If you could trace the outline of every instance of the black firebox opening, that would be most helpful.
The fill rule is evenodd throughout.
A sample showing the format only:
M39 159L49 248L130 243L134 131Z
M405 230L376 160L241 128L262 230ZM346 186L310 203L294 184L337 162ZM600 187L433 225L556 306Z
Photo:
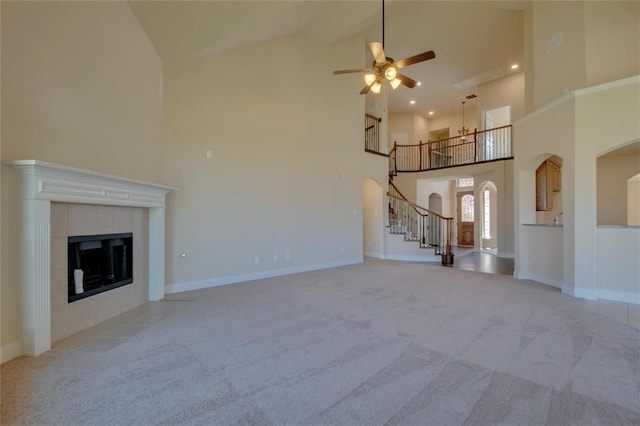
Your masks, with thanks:
M106 291L129 284L133 283L133 266L132 233L120 233L116 234L81 236L73 236L68 238L68 299L69 303Z

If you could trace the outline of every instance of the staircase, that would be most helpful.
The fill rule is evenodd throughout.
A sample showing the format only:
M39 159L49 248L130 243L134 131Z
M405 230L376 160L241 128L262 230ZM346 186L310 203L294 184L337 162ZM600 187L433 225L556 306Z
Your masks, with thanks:
M365 113L365 151L371 153L389 158L389 186L388 199L390 235L403 235L404 241L417 243L420 249L433 249L436 256L441 256L442 265L453 265L453 254L451 248L453 218L446 217L409 201L390 180L399 172L413 172L478 162L494 161L499 158L511 158L511 149L510 126L483 132L475 131L471 140L453 138L445 140L416 145L395 145L388 155L385 148L380 146L380 127L381 118ZM486 153L486 140L491 142L491 155L478 155L478 147L481 147L481 152ZM494 147L508 147L508 149L499 149L499 156L494 155Z
M453 218L446 217L409 201L398 189L390 179L388 196L389 200L389 230L392 235L404 235L404 241L417 243L420 249L433 249L435 254L441 257L443 266L453 264L453 254L451 250L452 228Z

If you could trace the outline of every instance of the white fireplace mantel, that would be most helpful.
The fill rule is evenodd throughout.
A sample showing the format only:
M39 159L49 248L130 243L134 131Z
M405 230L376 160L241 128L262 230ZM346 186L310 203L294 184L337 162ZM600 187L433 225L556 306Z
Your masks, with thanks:
M17 160L6 163L20 171L22 189L21 260L22 316L23 320L22 339L22 354L37 356L51 348L50 276L51 264L50 254L51 240L51 202L60 202L149 208L149 287L148 300L156 301L164 298L165 197L167 193L175 188L34 160Z

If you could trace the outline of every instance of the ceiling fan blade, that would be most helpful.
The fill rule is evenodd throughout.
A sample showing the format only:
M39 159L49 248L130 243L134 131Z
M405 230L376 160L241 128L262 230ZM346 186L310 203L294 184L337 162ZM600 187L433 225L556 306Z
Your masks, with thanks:
M435 58L435 53L432 51L428 51L412 56L406 58L395 62L396 68L400 68L417 63Z
M352 73L363 73L372 72L372 70L370 69L347 69L345 70L337 70L333 72L334 75Z
M367 85L366 84L360 92L360 94L365 94L369 93L369 92L371 89L371 87Z
M403 85L409 88L414 88L417 84L417 82L404 74L398 73L396 77L396 78L400 80Z
M371 42L370 45L371 50L375 59L376 64L383 64L386 62L386 58L383 47L382 43L378 42Z

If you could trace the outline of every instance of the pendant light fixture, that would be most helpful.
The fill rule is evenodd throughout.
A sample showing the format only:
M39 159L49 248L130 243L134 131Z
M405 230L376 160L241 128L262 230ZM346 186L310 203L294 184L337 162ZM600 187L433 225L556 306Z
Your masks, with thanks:
M466 139L467 134L469 133L469 129L464 126L465 119L464 112L465 101L462 101L462 127L459 131L458 129L459 136L463 137L462 138L462 141L465 141Z

